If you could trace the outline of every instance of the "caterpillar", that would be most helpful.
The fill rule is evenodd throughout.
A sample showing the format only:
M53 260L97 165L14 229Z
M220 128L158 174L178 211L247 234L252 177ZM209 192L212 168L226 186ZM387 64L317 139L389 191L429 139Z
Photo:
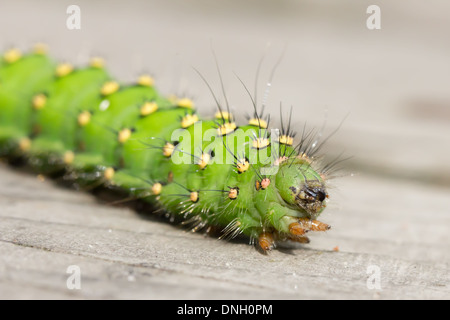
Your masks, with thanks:
M26 159L27 164L45 175L64 172L81 184L119 188L133 198L145 201L171 215L179 218L196 230L217 228L221 230L220 238L229 239L242 235L249 239L249 243L266 252L275 248L277 243L285 241L309 243L306 233L327 231L331 226L317 220L327 205L329 196L327 184L335 163L322 164L316 155L320 147L311 132L303 130L300 142L294 145L295 134L290 122L281 124L281 129L270 129L270 117L258 111L257 103L245 86L252 102L253 111L246 124L238 125L226 101L225 106L221 104L208 84L218 109L213 119L203 119L196 112L193 101L187 98L165 97L158 92L150 75L142 74L133 84L122 84L109 75L101 58L92 58L88 66L78 68L68 63L57 63L47 54L46 46L38 45L26 55L16 48L5 51L0 62L0 157Z

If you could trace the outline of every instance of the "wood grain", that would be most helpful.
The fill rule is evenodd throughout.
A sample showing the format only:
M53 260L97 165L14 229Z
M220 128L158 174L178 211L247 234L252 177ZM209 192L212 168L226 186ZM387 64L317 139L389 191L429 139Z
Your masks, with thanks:
M220 241L213 238L191 233L154 217L150 214L142 216L127 208L119 208L98 203L94 197L86 193L63 189L49 181L42 182L34 176L12 171L2 166L0 190L0 257L0 297L5 298L79 298L224 299L253 297L270 299L377 298L449 298L449 264L448 210L450 200L440 188L431 189L405 183L395 183L369 177L359 177L346 180L339 189L346 194L336 196L336 202L348 203L340 209L332 208L323 216L323 220L332 224L334 228L325 234L312 235L312 244L301 246L287 246L264 256L245 243ZM71 265L80 266L82 273L82 289L78 291L68 290L66 269ZM374 265L381 269L381 291L367 289L367 268ZM379 200L397 191L400 187L405 193L403 197L383 201ZM368 184L378 192L369 193L363 190ZM434 219L423 219L431 214ZM339 252L332 251L338 245Z

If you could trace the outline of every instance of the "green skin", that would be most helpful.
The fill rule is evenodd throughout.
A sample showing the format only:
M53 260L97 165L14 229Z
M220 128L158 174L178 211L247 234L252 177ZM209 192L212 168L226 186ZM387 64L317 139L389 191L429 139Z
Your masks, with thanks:
M305 157L300 157L292 147L280 144L265 147L264 152L276 151L276 155L285 154L291 157L276 166L277 172L270 176L261 176L262 168L269 168L274 165L260 159L243 172L239 172L235 163L216 163L219 157L244 158L251 159L250 153L256 151L252 145L252 136L259 136L260 128L248 125L224 136L216 134L211 141L200 141L199 145L187 138L171 141L174 131L181 128L181 118L188 114L194 114L194 110L180 107L163 97L152 87L140 85L125 86L105 97L100 94L100 87L111 78L104 69L91 67L77 70L61 78L54 77L55 64L45 56L29 55L11 64L3 62L0 67L0 149L18 142L22 137L33 137L28 157L38 157L42 160L56 157L59 161L44 161L47 167L62 166L64 154L71 151L75 156L68 169L81 173L94 172L104 183L116 185L139 198L161 206L169 212L187 219L194 218L199 228L208 225L227 227L227 232L232 235L241 233L256 239L262 234L269 233L280 239L290 238L290 225L300 218L316 219L325 207L327 194L324 180ZM183 129L193 137L210 132L226 121L222 119L202 121ZM172 157L187 157L191 163L177 164L162 153L165 142L178 143ZM45 107L40 110L33 110L30 103L32 96L43 91L48 97ZM140 107L145 101L156 101L159 110L146 116L141 116ZM214 149L214 158L202 169L198 164L202 151L207 153ZM88 124L81 126L78 122L78 114L86 110L92 115ZM133 130L131 136L125 141L119 141L119 132L125 129ZM264 189L257 186L263 177L271 180L269 186ZM152 187L159 182L162 186L160 192L153 194ZM106 179L103 173L114 167L114 175ZM225 150L224 143L230 146L231 138L241 142ZM230 189L239 189L237 197L229 197ZM198 200L190 198L191 192L197 192ZM106 101L110 102L108 108L100 108Z
M65 76L57 79L46 90L48 97L45 107L41 110L34 110L34 124L37 129L38 133L33 142L32 153L37 154L41 153L48 154L49 152L61 155L67 151L76 149L80 133L79 127L77 123L77 118L80 113L84 111L94 112L94 106L98 106L101 100L99 93L102 84L110 78L103 69L93 68L87 68L80 70L75 70L69 76Z
M29 107L33 96L38 93L45 91L54 80L55 68L55 63L46 56L39 54L30 54L23 57L18 62L10 64L2 61L0 65L0 105L1 109L0 124L0 137L1 149L0 154L10 154L15 152L13 145L21 139L30 136L32 127L31 125L33 109Z

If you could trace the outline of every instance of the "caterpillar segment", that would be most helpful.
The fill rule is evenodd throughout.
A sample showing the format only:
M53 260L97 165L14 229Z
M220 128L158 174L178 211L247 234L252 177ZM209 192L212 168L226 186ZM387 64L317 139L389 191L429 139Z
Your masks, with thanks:
M42 49L25 55L17 50L10 50L4 54L0 64L0 150L2 156L12 157L22 155L40 172L45 174L64 170L87 182L117 187L134 197L147 201L173 215L194 223L193 230L219 228L223 231L222 238L232 238L241 234L249 237L251 243L256 242L264 252L275 248L278 241L308 242L307 232L324 232L330 227L317 219L326 206L329 197L325 176L315 158L309 155L311 143L306 133L296 146L290 123L282 125L281 134L272 137L269 119L255 112L246 125L239 125L229 110L225 111L220 105L213 119L205 119L198 115L193 102L187 98L164 97L156 90L154 79L147 75L140 75L135 83L125 85L112 78L105 69L103 58L93 58L87 67L74 67L66 63L57 65Z
M33 110L31 103L35 95L45 91L54 80L55 63L46 55L40 52L36 53L32 52L24 55L20 50L13 48L4 53L0 59L0 104L1 108L0 123L0 155L4 156L7 155L11 157L19 155L28 150L31 145L28 142L32 132Z

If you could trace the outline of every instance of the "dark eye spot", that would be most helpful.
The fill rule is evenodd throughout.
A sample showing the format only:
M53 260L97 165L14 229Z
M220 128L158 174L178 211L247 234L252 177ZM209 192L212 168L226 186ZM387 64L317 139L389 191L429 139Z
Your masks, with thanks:
M322 191L318 191L317 194L317 199L322 202L325 200L326 196L326 194Z

